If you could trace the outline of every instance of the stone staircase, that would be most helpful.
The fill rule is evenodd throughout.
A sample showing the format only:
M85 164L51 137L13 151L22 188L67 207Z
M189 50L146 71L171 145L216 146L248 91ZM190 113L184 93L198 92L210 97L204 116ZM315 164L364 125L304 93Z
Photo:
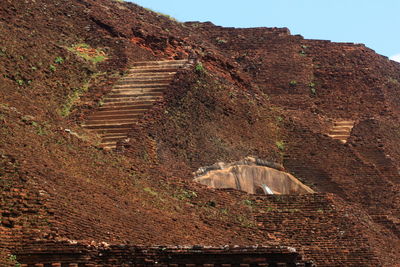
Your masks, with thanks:
M154 61L136 62L134 66L128 71L127 75L118 81L110 93L104 99L104 104L89 116L82 127L101 135L101 147L106 150L115 149L118 141L122 140L126 138L131 127L151 108L154 103L162 98L164 92L171 82L178 69L188 66L189 60L168 60L164 61Z
M348 139L350 136L350 134L355 122L350 120L337 120L339 121L335 121L334 124L328 134L328 136L334 139L341 141L342 143L346 143Z

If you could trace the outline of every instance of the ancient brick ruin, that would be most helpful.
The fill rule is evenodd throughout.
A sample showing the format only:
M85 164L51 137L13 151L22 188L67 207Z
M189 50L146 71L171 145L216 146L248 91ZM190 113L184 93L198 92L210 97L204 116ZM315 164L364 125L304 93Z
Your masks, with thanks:
M21 252L17 252L17 257L23 262L22 267L86 267L109 266L181 266L189 267L206 266L275 266L289 267L296 266L314 266L311 262L304 262L294 248L286 247L241 247L237 246L231 247L227 246L223 247L204 247L200 246L184 247L143 247L124 245L116 246L112 246L105 244L99 246L93 245L69 244L65 242L57 243L39 243L31 247L27 246Z
M0 136L0 267L95 267L108 266L234 267L311 266L396 266L399 257L400 219L399 183L400 141L398 119L399 113L400 67L361 44L308 40L299 35L291 35L287 28L226 28L199 22L179 23L128 2L109 0L52 0L19 1L5 0L0 3L0 33L5 36L1 49ZM193 182L191 173L200 167L220 161L231 162L251 154L270 161L238 168L234 165L210 171L220 171L219 187L209 181L199 184ZM106 61L94 63L73 53L67 49L81 41L107 55ZM60 116L59 109L66 104L72 110L68 117ZM267 179L274 194L266 195L261 187ZM245 188L247 176L259 177L258 181ZM271 173L290 182L274 184ZM72 129L80 134L71 135Z
M184 247L172 247L168 246L152 247L143 247L132 245L110 245L104 242L79 241L69 240L57 237L53 237L60 222L52 221L53 229L49 229L46 223L37 226L37 230L31 231L23 227L24 221L30 216L35 216L39 222L52 215L52 210L47 210L48 214L37 213L40 205L47 201L41 196L32 194L22 188L13 190L7 193L6 197L14 199L20 199L18 206L3 209L2 214L3 218L0 230L1 248L16 256L21 264L28 267L68 267L121 266L314 266L329 266L339 264L343 266L379 266L379 261L367 245L367 241L359 227L354 225L354 221L342 215L349 212L337 198L330 194L284 195L256 195L251 198L252 205L258 208L259 212L255 214L255 226L282 246L228 247L208 247L204 246Z

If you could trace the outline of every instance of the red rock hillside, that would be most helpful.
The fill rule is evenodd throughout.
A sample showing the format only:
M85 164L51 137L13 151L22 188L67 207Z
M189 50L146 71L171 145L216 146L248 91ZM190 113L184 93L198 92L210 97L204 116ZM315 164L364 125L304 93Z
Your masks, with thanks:
M113 0L2 0L0 6L0 266L139 266L145 263L151 266L202 266L240 263L248 266L398 266L400 255L400 96L400 65L360 44L305 39L284 28L262 28L240 29L219 27L209 23L189 22L183 23L128 2ZM216 190L194 183L192 173L200 167L216 163L236 161L250 155L279 164L317 193L302 195L251 195L235 190ZM167 85L160 74L161 88L147 104L143 104L137 120L129 126L125 138L116 140L116 150L101 149L104 138L87 126L88 122L120 112L115 106L107 110L112 101L124 92L123 78L129 80L135 66L149 66L142 62L186 59L191 63L171 74ZM140 82L147 83L143 74Z

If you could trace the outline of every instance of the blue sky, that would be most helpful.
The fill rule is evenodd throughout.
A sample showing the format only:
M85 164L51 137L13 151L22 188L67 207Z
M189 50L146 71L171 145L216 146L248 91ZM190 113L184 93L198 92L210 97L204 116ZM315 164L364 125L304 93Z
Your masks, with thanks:
M170 15L180 21L210 21L217 25L233 27L288 27L293 34L300 34L309 39L323 39L341 42L348 42L363 43L377 52L388 57L398 56L400 62L400 0L246 0L165 0L133 0L133 2L156 11Z

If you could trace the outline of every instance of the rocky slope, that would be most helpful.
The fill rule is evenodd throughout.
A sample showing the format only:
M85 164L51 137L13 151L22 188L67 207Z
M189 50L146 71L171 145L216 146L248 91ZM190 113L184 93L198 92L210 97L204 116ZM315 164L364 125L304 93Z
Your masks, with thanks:
M209 23L180 23L130 3L111 0L37 0L17 1L5 0L0 3L0 148L1 204L0 243L3 259L14 261L7 253L16 254L19 248L38 239L52 241L72 240L144 245L168 244L211 245L239 244L292 245L303 251L306 259L315 260L320 266L345 265L395 266L400 255L399 132L400 65L363 46L305 39L291 35L287 29L266 28L248 29L221 28ZM99 138L81 127L86 118L98 108L115 83L134 62L149 60L184 59L195 56L202 64L178 73L160 101L132 128L128 141L119 144L117 152L106 152L98 148ZM283 164L287 170L320 194L303 198L289 197L282 199L251 196L238 192L211 190L191 182L193 170L220 161L233 161L252 155ZM327 136L334 123L339 119L356 121L346 145Z

